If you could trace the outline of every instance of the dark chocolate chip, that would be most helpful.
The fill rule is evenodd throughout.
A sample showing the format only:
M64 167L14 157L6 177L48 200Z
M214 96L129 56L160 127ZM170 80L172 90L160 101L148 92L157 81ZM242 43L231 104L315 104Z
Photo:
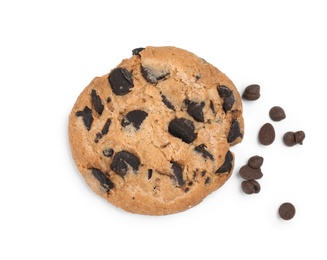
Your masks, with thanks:
M253 101L259 99L260 95L260 86L257 84L253 84L248 86L247 86L244 91L242 97L244 98L242 99Z
M221 167L216 171L216 174L225 173L230 173L232 168L233 168L233 159L234 161L233 154L229 151L228 151L225 156L225 160Z
M287 132L286 132L283 137L283 141L285 145L290 147L295 145L296 144L295 137L295 133L291 131Z
M274 121L280 121L286 118L286 115L283 109L284 108L282 108L278 106L275 106L270 109L269 114L270 118Z
M202 157L206 159L208 158L212 160L214 160L214 159L213 155L206 150L206 146L203 144L201 144L197 146L194 149L196 152L201 153Z
M91 97L93 106L96 112L100 115L101 115L104 109L104 105L102 103L101 99L99 95L97 95L96 91L93 89L91 92Z
M206 185L210 183L211 182L211 178L209 177L207 177L205 181L205 183Z
M237 120L232 120L230 129L227 139L228 143L232 143L239 137L243 138L243 133L242 135L241 130L239 124Z
M105 135L108 133L111 122L110 118L109 120L108 118L107 120L103 127L101 131L101 134L99 131L96 135L96 137L94 141L97 143L98 143L99 139L100 139Z
M142 75L148 82L153 84L157 84L158 82L159 81L167 79L170 73L168 70L162 69L155 69L150 67L144 66L141 65L141 71Z
M113 153L114 155L114 150L111 148L105 148L103 151L103 155L106 157L112 157Z
M223 100L223 110L226 112L230 111L232 108L235 102L235 98L232 91L227 87L223 85L219 86L217 88L219 95Z
M294 144L298 144L302 145L305 138L305 133L302 131L298 131L294 132L291 131L287 132L286 132L283 137L283 141L285 145L290 146L290 147L296 145Z
M258 169L254 169L247 165L245 165L240 168L239 173L242 178L248 180L259 179L263 177L263 175L260 168Z
M267 123L263 125L259 131L259 142L264 145L269 145L273 143L275 139L275 132L274 127L269 123Z
M85 106L85 107L82 111L78 111L76 112L76 116L79 117L81 116L84 124L88 131L90 130L92 122L93 122L92 110L89 107Z
M183 177L183 169L181 165L173 161L171 161L172 165L172 168L173 172L178 184L178 186L183 186L184 182Z
M130 89L134 87L132 74L127 69L120 67L122 68L116 68L112 70L108 78L111 87L113 91L116 95L120 95L120 96L128 94L130 91Z
M285 220L289 220L293 218L295 216L296 210L293 204L288 202L284 202L286 203L281 204L279 208L278 212L281 218Z
M242 191L246 194L253 194L255 190L254 186L251 181L242 181L241 185Z
M305 133L302 131L296 131L294 134L295 138L295 142L298 144L302 145L305 138Z
M94 140L95 143L98 143L101 138L103 137L101 133L99 132L97 133L96 134L96 138Z
M170 109L174 111L175 111L175 107L173 105L167 98L165 95L161 95L162 99L162 102Z
M122 122L122 126L124 127L130 124L132 124L135 129L139 130L141 125L144 120L148 115L149 114L142 110L134 110L127 113L127 114L123 120Z
M107 101L107 103L111 102L111 97L108 97L106 101Z
M148 169L148 180L151 179L153 172L153 170L152 169Z
M229 96L231 97L227 97L224 99L223 108L224 111L227 112L231 110L235 101L235 100L234 96Z
M188 104L187 111L189 115L193 117L196 121L200 122L204 122L204 116L203 109L205 105L205 102L198 103L193 101L189 101Z
M230 96L232 96L233 93L232 92L229 88L223 85L219 85L217 88L218 92L220 97L223 98Z
M246 180L241 183L241 187L244 193L248 194L259 193L261 189L260 184L255 180Z
M146 48L140 47L140 48L136 48L132 50L132 54L133 56L136 55L140 55L138 54Z
M264 159L263 157L256 155L251 157L250 157L247 164L248 164L248 166L254 169L258 169L262 166Z
M107 176L103 172L96 168L92 168L90 169L93 176L99 181L101 186L103 187L106 192L114 188L114 185Z
M251 182L254 186L255 191L253 192L255 193L259 193L261 189L261 187L258 181L254 180L251 180Z
M101 131L102 136L103 135L106 135L108 133L111 122L110 118L109 120L108 118Z
M125 151L119 151L114 157L112 161L112 163L110 167L113 171L117 173L118 175L123 176L127 173L128 169L128 165L129 166L134 170L132 171L137 172L139 167L140 163L139 159L133 154L129 152Z
M195 130L193 122L187 119L183 118L174 118L169 124L168 129L169 133L187 143L191 143L192 142L196 139L196 135L194 131Z

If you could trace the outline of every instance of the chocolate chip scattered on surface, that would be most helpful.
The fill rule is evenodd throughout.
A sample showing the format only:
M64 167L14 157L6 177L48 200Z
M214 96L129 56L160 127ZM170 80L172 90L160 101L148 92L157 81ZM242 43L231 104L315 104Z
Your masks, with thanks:
M257 100L259 99L261 94L260 93L260 85L256 84L252 84L248 86L247 86L244 91L242 95L242 98L246 100L252 101Z
M294 133L295 137L295 142L298 144L302 145L305 138L305 134L304 131L300 130L302 131L297 131Z
M261 167L264 161L263 157L257 155L251 157L246 165L242 166L239 171L239 175L244 179L241 184L241 188L245 194L250 194L259 193L261 189L258 179L262 178L263 175L261 171ZM275 130L273 125L269 123L266 123L260 128L258 137L260 144L267 146L273 143L276 135ZM305 133L301 130L295 132L289 131L285 133L283 137L283 141L285 145L290 147L298 144L302 145L305 138ZM293 204L288 202L284 202L286 203L281 204L278 210L279 216L285 220L289 220L293 218L296 212L296 210ZM241 98L248 100L257 100L260 96L260 86L255 84L246 87L244 92ZM269 111L269 116L272 121L278 122L285 119L286 115L284 109L279 106L273 106Z
M284 109L279 106L275 106L271 108L269 112L269 115L272 120L277 122L282 120L286 118L286 115Z
M295 133L291 131L289 131L285 133L283 137L283 141L285 145L290 147L295 145L296 144L295 137Z
M261 189L261 187L258 181L254 180L244 180L246 181L242 181L241 186L242 189L245 194L249 194L259 193Z
M263 165L264 159L264 158L258 155L257 155L250 157L246 165L244 165L240 168L239 173L239 175L245 180L241 183L241 187L244 193L249 194L259 193L261 189L261 187L258 181L257 180L262 178L263 174L261 170L261 166Z
M256 155L251 157L250 157L247 164L248 164L248 166L254 169L258 169L263 165L264 159L264 158L258 155Z
M242 178L247 180L260 179L264 176L263 175L260 168L255 168L257 169L252 168L248 165L245 165L240 168L239 173Z
M272 124L268 123L266 123L260 128L259 132L259 136L258 137L259 141L262 145L266 145L266 146L270 145L274 142L275 138L275 130Z
M281 204L278 210L279 216L284 220L290 220L295 216L296 210L293 204L289 202L284 202L286 203Z
M230 177L234 168L234 155L229 148L242 141L244 133L241 96L231 80L219 70L201 58L185 50L173 47L141 47L133 50L131 58L125 59L105 75L94 78L78 97L70 115L69 124L69 138L72 154L78 169L92 190L112 204L129 212L150 215L164 215L184 211L198 204L207 196L223 185ZM252 93L250 88L250 93L254 99L259 93Z
M303 131L299 131L293 132L294 131L289 131L285 133L283 137L283 141L285 145L290 147L295 145L298 144L302 145L305 138L305 133Z

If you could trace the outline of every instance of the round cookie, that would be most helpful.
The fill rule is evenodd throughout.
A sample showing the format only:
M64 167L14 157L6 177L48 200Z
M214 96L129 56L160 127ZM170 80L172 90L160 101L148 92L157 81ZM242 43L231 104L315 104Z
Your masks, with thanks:
M242 141L244 129L241 98L233 83L228 77L206 61L187 51L174 47L147 47L133 50L131 58L123 60L118 66L102 77L96 77L79 95L69 117L69 138L72 154L77 167L91 189L112 204L128 212L151 215L162 215L180 212L197 205L208 195L224 184L232 173L234 165L234 156L229 147Z

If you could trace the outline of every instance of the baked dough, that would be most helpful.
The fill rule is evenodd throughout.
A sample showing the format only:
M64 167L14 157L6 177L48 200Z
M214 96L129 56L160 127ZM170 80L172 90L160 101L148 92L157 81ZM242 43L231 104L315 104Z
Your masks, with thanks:
M203 59L185 50L174 47L147 47L133 50L131 58L122 61L118 66L102 77L96 77L79 95L69 117L69 138L72 155L78 169L91 189L112 204L128 212L151 215L164 215L184 211L198 204L208 195L224 184L232 173L234 165L234 156L229 147L242 141L244 130L241 98L235 86L228 77Z

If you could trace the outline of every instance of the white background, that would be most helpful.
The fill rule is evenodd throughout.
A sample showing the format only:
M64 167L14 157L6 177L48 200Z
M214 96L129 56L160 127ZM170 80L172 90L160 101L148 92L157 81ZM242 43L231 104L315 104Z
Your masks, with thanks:
M205 1L141 1L95 1L17 1L0 1L0 106L1 116L0 223L0 259L233 259L327 259L326 243L327 225L326 200L327 196L326 147L326 91L327 47L326 32L327 18L325 1L312 0L308 1ZM67 135L68 115L78 95L94 77L106 74L124 58L130 58L132 49L149 45L158 46L171 45L186 49L205 59L228 75L241 93L248 84L256 83L261 85L261 98L254 102L244 101L245 137L241 144L232 148L236 156L235 171L229 181L219 190L209 196L199 205L185 212L168 216L154 217L130 214L113 207L90 190L78 172L71 157ZM253 155L261 155L265 159L262 169L264 175L260 182L262 189L258 195L246 195L241 191L238 170ZM272 123L276 131L276 141L270 146L261 146L257 140L259 128L266 122ZM285 131L305 130L306 138L302 146L286 147L281 141ZM277 214L278 206L285 201L293 202L298 212L291 221L282 221ZM276 105L282 106L288 118L280 122L272 122L268 115L269 108Z

